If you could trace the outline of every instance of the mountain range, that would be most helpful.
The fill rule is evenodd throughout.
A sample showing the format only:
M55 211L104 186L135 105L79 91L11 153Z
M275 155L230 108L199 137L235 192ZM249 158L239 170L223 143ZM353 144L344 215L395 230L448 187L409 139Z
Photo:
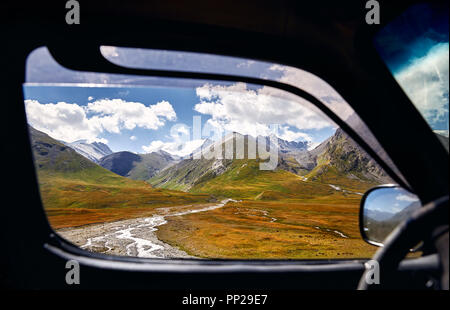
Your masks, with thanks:
M338 190L346 190L352 192L360 192L376 184L390 182L389 178L373 160L339 128L333 135L312 150L308 150L308 142L291 142L272 136L256 138L234 132L223 139L215 142L208 139L203 143L203 156L208 151L212 151L218 147L222 147L222 153L210 159L201 156L202 149L195 150L189 157L181 158L170 154L161 150L147 154L137 154L126 151L113 153L107 145L99 142L89 143L84 140L68 143L61 143L30 127L30 131L34 137L39 137L39 142L35 141L33 145L39 167L49 166L60 171L65 171L71 167L101 169L132 180L146 181L154 187L196 193L207 193L222 196L228 187L234 197L245 188L250 196L260 199L276 196L276 192L290 193L292 191L303 190L297 183L302 182L326 184L326 188L314 189L326 193ZM259 164L264 161L260 156L258 148L261 141L266 142L266 152L276 153L278 157L278 166L272 171L259 170ZM44 143L48 139L52 139L52 148ZM243 148L236 147L240 142ZM256 157L251 157L252 152Z
M80 140L70 143L62 141L58 141L65 145L92 162L99 165L116 174L136 180L147 180L155 175L163 169L179 161L180 157L168 153L162 150L146 154L136 154L128 151L114 152L105 144L100 142L94 142L90 143L86 140ZM37 129L32 128L34 134L38 133Z
M274 172L285 171L298 175L301 179L335 185L344 188L361 189L360 183L370 184L390 182L390 179L374 161L340 129L337 129L334 135L329 138L312 150L307 150L307 143L301 142L290 142L280 139L276 140L272 137L265 137L267 144L271 141L277 141L279 147L274 149L271 142L271 150L278 150L278 165ZM224 174L223 180L232 174L237 174L232 179L245 178L243 172L235 171L238 162L241 168L248 167L255 167L255 163L261 163L260 158L250 159L246 150L242 155L234 148L232 160L225 156L221 159L196 159L192 156L163 170L148 181L154 186L171 189L190 191L199 191L203 185ZM230 139L244 139L245 149L248 149L248 143L256 138L235 133L232 138L224 141L221 149L225 149L225 144L230 143ZM258 174L267 174L258 169L251 172L256 179ZM210 146L217 146L217 142ZM267 177L274 177L273 174Z
M137 154L125 151L110 154L100 159L99 165L117 174L137 180L147 180L154 176L167 167L177 163L179 159L166 152L160 150L160 151L147 154Z
M247 153L247 147L249 139L257 148L258 142L254 137L248 135L244 136L237 133L232 133L219 142L215 142L206 138L201 147L195 150L189 155L183 158L169 153L162 150L146 154L138 154L127 151L115 152L113 153L107 145L100 142L89 143L85 140L81 140L70 143L60 141L81 155L93 162L119 175L127 177L136 180L148 180L154 177L159 173L172 166L186 159L182 166L190 164L188 160L196 156L193 154L201 154L202 150L219 146L231 142L237 138L240 138L245 141L245 146L243 150L237 151L233 147L233 154L234 158L244 158ZM265 137L259 136L260 141L264 141L271 150L278 149L280 153L286 156L290 154L306 151L308 144L307 142L292 142L281 139L275 136L269 137ZM186 169L190 171L197 168L198 173L193 173L190 177L194 178L206 172L212 166L214 171L222 169L223 165L222 161L212 161L203 159L200 161L195 161L194 166ZM175 186L175 188L181 189L185 189L185 186ZM291 164L287 169L294 169L295 165ZM273 142L277 142L275 147Z

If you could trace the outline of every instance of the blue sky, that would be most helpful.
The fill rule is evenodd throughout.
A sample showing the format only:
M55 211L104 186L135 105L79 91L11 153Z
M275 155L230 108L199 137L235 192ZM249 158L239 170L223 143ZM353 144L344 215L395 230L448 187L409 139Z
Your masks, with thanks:
M291 94L269 87L237 83L149 77L72 71L65 68L54 61L46 47L34 50L27 59L26 80L24 91L28 122L37 129L45 132L54 138L68 142L83 139L106 142L113 151L130 151L138 153L146 153L162 149L176 155L185 155L199 146L205 138L211 138L214 133L226 134L233 131L254 136L274 134L287 141L309 141L311 148L323 141L334 133L336 126L321 113L304 100ZM348 106L338 94L326 83L313 75L298 69L260 62L236 58L189 53L107 47L102 49L103 55L109 60L118 64L147 68L180 69L196 71L229 73L274 79L289 83L294 81L301 84L303 88L333 107L344 106L342 110L348 114ZM201 116L202 137L193 137L193 118Z
M125 150L142 153L143 151L142 146L150 143L151 140L166 140L171 126L176 123L192 124L192 116L199 114L192 110L192 104L197 101L195 93L192 89L161 87L82 87L78 86L72 87L62 86L24 86L25 98L39 101L42 104L62 102L77 104L81 106L85 106L89 103L99 99L112 98L119 98L127 101L136 102L140 102L147 106L151 105L164 100L170 102L177 114L177 121L166 121L165 125L155 130L151 130L139 127L138 126L132 130L122 129L120 134L105 131L97 137L106 140L108 145L113 151L121 151ZM203 122L207 121L208 117L204 115ZM136 139L130 139L134 135Z
M374 211L385 212L395 214L399 212L413 204L420 206L420 201L418 197L401 188L385 188L383 189L375 190L368 196L365 202L365 210L366 212L370 210Z
M149 149L144 149L154 141L161 141L169 144L175 140L170 132L172 128L183 127L189 130L189 135L181 135L183 142L193 139L193 116L200 116L203 128L208 121L213 120L213 115L206 113L199 113L193 108L202 101L196 93L196 89L176 87L102 87L62 86L24 86L25 99L38 102L40 108L39 112L28 112L27 116L31 125L47 133L55 138L69 142L81 139L96 140L106 142L113 151L121 151L126 150L138 153L144 153ZM105 100L109 102L116 99L120 99L124 105L128 102L140 103L147 108L160 102L169 102L177 117L173 119L162 118L164 124L153 130L137 124L133 129L122 127L118 133L105 130L99 132L95 131L93 135L83 135L83 130L77 130L79 124L73 124L68 130L73 136L61 130L61 126L55 125L47 111L49 107L61 102L86 108L88 104ZM334 133L334 127L321 125L320 128L297 128L280 122L280 125L288 126L288 132L304 134L293 140L302 141L310 139L311 143L319 143ZM85 116L88 120L99 113L86 112ZM239 127L231 127L235 131L239 131ZM241 133L245 134L250 133L243 129ZM58 114L66 113L59 109ZM252 125L251 118L248 125ZM209 136L202 135L203 139ZM235 97L240 97L238 92Z

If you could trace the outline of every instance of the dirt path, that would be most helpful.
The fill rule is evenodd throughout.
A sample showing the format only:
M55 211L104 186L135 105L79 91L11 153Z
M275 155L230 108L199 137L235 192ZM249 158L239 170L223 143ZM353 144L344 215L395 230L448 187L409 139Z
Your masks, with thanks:
M57 231L61 236L84 249L91 251L107 254L153 258L186 258L193 257L182 251L159 240L156 236L157 227L166 224L166 217L175 216L180 216L188 214L207 211L223 207L223 206L233 199L226 199L215 205L199 208L184 208L180 211L178 207L162 208L158 210L162 213L151 217L132 219L100 224L85 226L77 228L62 229Z

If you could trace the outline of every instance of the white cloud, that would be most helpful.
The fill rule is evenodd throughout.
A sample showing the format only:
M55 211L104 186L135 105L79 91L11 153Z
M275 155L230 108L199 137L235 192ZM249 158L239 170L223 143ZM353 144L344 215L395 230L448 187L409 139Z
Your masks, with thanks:
M90 141L106 141L97 137L105 131L112 133L120 133L122 129L127 129L131 130L137 127L142 128L155 130L164 125L166 120L176 120L176 114L169 102L164 101L148 106L138 102L128 102L121 99L104 99L91 102L86 106L80 106L74 103L59 102L55 104L54 103L42 104L35 100L25 100L28 123L35 128L48 134L53 138L69 142L81 139L86 139Z
M95 97L89 96L88 99L88 101L92 101L94 98Z
M297 141L299 140L311 142L312 138L307 134L302 132L295 132L291 130L290 130L288 126L280 126L278 132L278 137L284 140L291 141Z
M169 153L173 155L182 156L186 156L190 154L195 150L203 144L204 140L198 139L199 140L183 141L178 141L164 142L160 140L153 141L147 146L143 146L142 149L147 153L155 152L161 150Z
M191 154L194 150L198 148L203 144L204 140L202 139L191 140L190 129L186 125L182 124L177 124L171 127L169 141L164 142L160 140L156 140L151 142L148 146L142 146L142 149L147 153L149 153L157 151L162 150L171 154L179 156L185 156Z
M295 132L288 127L298 128L298 130L311 129L320 129L331 126L333 124L311 107L305 106L305 102L300 98L296 97L283 96L283 92L267 87L257 90L250 90L245 83L237 83L230 86L225 86L206 84L196 89L196 94L200 98L200 102L193 107L199 113L211 116L207 123L213 128L218 128L219 131L234 131L244 134L255 136L261 135L266 136L274 132L270 125L275 124L281 125L279 136L288 140L298 140L296 139L310 140L309 136L301 132Z
M404 194L400 194L398 195L397 195L395 199L399 201L416 202L418 200L417 197L409 195Z
M149 153L158 151L164 147L166 143L160 140L156 140L151 142L150 145L146 146L142 146L142 148L145 152Z
M175 129L175 132L172 133L175 134L178 136L179 134L184 135L188 135L190 134L189 129L185 126L182 125Z
M137 137L133 135L131 137L130 135L130 140L134 141L137 140Z
M190 130L188 126L184 124L179 123L172 126L170 130L170 136L171 140L178 142L186 142L190 140Z
M119 133L122 128L131 130L137 127L148 129L157 129L165 124L165 120L176 121L176 114L170 103L166 101L161 101L154 105L146 106L144 104L137 102L130 102L119 99L103 99L87 104L87 111L97 114L91 118L91 120L100 124L106 131L114 133Z
M71 142L82 139L86 139L90 141L99 141L98 135L101 131L101 127L89 120L86 115L86 111L81 106L64 102L42 104L35 100L25 100L28 123L33 127L48 134L55 139Z
M448 119L449 66L449 43L442 43L434 46L424 57L413 60L410 65L395 75L397 80L411 100L421 112L431 125L436 121Z

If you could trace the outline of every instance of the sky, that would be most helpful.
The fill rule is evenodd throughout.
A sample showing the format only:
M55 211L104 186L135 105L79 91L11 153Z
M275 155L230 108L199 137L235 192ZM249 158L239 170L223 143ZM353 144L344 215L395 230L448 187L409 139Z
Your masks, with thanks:
M237 84L229 86L207 84L196 88L164 87L114 87L24 86L27 119L30 125L56 139L68 142L80 140L97 141L105 143L114 151L131 151L137 153L147 153L162 149L174 155L184 156L201 146L206 137L216 141L219 136L233 131L254 136L275 134L281 138L290 141L308 141L312 144L321 142L334 133L335 127L324 118L295 102L262 94L261 91L248 89L245 84ZM194 137L193 126L195 117L200 118L201 128L201 137ZM275 124L279 124L277 132L271 127Z
M418 197L401 188L385 188L372 191L365 201L364 208L366 212L369 210L373 211L384 212L395 214L400 212L404 209L414 204L418 204L420 207L420 201Z
M44 46L32 52L27 60L26 82L23 87L28 121L30 125L56 139L68 142L80 140L105 142L114 151L129 151L137 153L148 153L161 149L175 155L184 156L201 146L205 138L215 139L232 131L254 136L274 134L287 141L308 141L310 147L314 147L334 133L336 126L314 107L299 97L270 87L237 83L148 77L71 71L57 64ZM104 55L118 62L131 59L130 65L145 67L159 66L168 69L175 67L182 69L233 73L281 80L293 75L304 80L305 87L331 104L343 100L330 86L318 78L306 72L302 75L282 66L227 57L174 52L168 52L107 47L102 49ZM195 134L194 125L201 123L199 134Z
M382 29L375 39L375 45L378 51L400 85L433 130L445 132L448 137L449 123L449 39L448 4L436 6L429 4L420 4L412 7L401 16Z

